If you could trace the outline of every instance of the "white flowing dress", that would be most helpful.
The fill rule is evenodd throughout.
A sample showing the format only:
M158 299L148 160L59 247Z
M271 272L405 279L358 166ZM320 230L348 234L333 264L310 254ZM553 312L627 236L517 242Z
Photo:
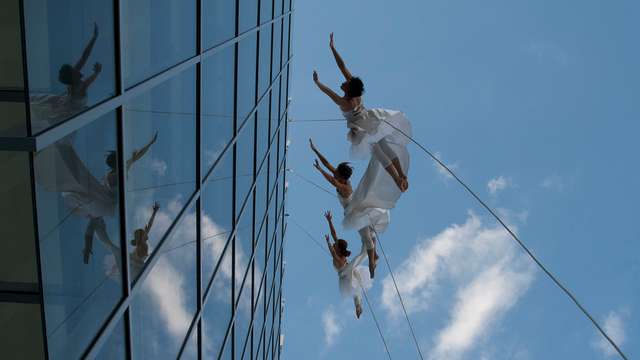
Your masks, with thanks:
M360 253L356 256L352 262L347 261L342 267L338 268L333 265L338 274L339 280L339 288L340 292L343 297L353 297L355 304L361 304L360 293L360 286L371 280L367 280L368 272L365 272L363 268L359 266L363 261L367 255L365 246L362 246Z
M366 109L362 106L351 111L343 112L350 130L347 137L351 144L351 156L357 158L369 157L369 162L366 170L345 208L345 216L343 222L345 228L358 230L370 224L379 233L385 230L389 223L389 209L394 208L402 193L393 179L388 173L377 157L373 155L373 147L383 141L386 147L391 150L398 159L405 174L409 172L409 155L407 150L408 138L389 124L391 124L409 136L411 136L411 126L404 114L398 111L382 109Z

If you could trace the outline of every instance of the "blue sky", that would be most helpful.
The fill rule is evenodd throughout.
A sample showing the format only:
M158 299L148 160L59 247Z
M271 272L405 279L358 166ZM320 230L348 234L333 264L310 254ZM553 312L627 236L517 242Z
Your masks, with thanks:
M294 119L339 118L339 110L315 88L310 75L316 68L322 81L336 89L341 79L328 48L328 33L335 32L336 44L353 73L362 76L366 86L365 105L403 110L410 118L416 138L437 153L493 207L499 210L527 244L570 288L619 343L630 359L640 355L640 231L637 226L640 172L637 166L640 71L635 22L640 6L632 1L512 2L435 1L421 2L349 1L328 0L321 2L297 2L293 32L292 115ZM412 146L411 187L392 212L392 225L382 237L407 304L423 351L431 359L614 359L592 326L469 196ZM285 359L384 358L383 349L368 311L358 322L352 315L352 303L339 297L336 275L328 258L289 220L286 261ZM291 123L288 167L321 183L321 178L314 173L306 139L311 136L332 161L347 159L348 147L343 123ZM417 357L388 279L388 272L381 263L370 294L394 359L409 359ZM290 174L288 206L291 216L320 239L326 231L322 210L329 209L340 215L338 202ZM337 231L357 245L357 232ZM355 163L357 180L367 164Z

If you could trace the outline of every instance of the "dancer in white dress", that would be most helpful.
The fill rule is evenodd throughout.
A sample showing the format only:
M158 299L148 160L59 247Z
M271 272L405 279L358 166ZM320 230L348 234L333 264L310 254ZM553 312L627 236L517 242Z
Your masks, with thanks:
M117 162L116 153L112 151L108 153L105 162L109 170L100 181L89 170L77 153L73 145L74 135L73 134L35 154L36 182L47 191L60 192L65 203L72 213L89 219L85 235L85 247L83 251L84 262L88 263L91 252L91 242L94 234L100 227L100 222L104 223L103 217L115 215L117 200ZM135 149L126 163L127 172L134 163L142 158L157 139L157 132L152 139L140 149ZM102 236L98 231L98 237Z
M328 211L324 214L328 222L334 242L332 245L329 235L325 235L325 239L332 258L333 265L339 277L339 286L340 292L343 297L353 297L355 307L356 317L359 318L362 312L362 306L360 294L360 288L362 285L362 274L358 271L358 267L364 259L366 255L366 249L363 245L360 252L351 263L347 260L351 253L348 249L348 241L338 238L334 227L332 223L332 214Z
M34 95L30 96L32 123L33 131L38 132L60 121L70 117L81 111L87 107L87 95L88 89L96 79L102 70L102 64L98 62L94 63L93 69L93 73L86 78L83 77L82 70L88 59L91 53L99 33L97 23L94 23L94 29L92 38L86 46L81 56L74 65L69 64L65 64L60 67L58 76L58 80L67 87L66 92L60 95L46 94Z
M375 208L362 208L352 203L353 197L353 190L349 179L352 174L352 169L348 163L344 162L341 163L335 168L316 147L311 139L309 139L310 146L320 161L329 172L325 171L316 159L314 164L315 168L322 174L327 181L335 187L338 198L344 210L343 227L351 229L357 229L360 235L362 243L367 250L370 277L374 279L378 256L376 250L376 239L374 234L384 232L389 225L390 215L389 209Z
M328 87L320 82L316 70L313 74L314 81L319 88L337 104L345 116L349 130L347 137L351 144L351 155L356 158L366 158L370 153L377 162L370 162L363 184L362 194L354 194L362 197L363 204L380 203L376 207L393 208L401 193L408 189L408 182L407 175L409 163L409 157L406 147L409 141L407 136L411 136L411 126L404 114L398 111L378 108L374 109L367 109L363 106L362 97L364 86L361 79L352 75L334 46L333 34L330 34L330 47L339 68L344 76L346 81L340 85L345 94L341 97ZM381 176L385 171L391 177ZM395 191L389 187L397 187Z

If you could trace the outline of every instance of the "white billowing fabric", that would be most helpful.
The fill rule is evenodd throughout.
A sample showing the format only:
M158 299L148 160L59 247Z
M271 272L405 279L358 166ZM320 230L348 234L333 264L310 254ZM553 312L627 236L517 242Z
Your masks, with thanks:
M371 227L378 233L384 232L390 223L390 210L379 208L364 208L360 210L347 213L347 210L353 198L353 193L347 198L345 198L338 193L338 198L344 210L345 210L342 224L344 228L360 230L367 227ZM364 245L368 249L373 249L374 246L371 240L364 238L361 233L361 239ZM358 207L350 207L354 209Z
M399 111L379 108L367 109L361 105L352 110L343 113L347 122L347 126L350 130L347 135L347 139L351 142L351 157L357 159L365 159L371 155L371 146L384 138L388 144L393 144L397 146L406 146L409 141L408 136L412 136L411 124L403 113ZM403 135L403 131L407 136Z
M65 139L37 153L35 157L36 182L48 191L61 193L68 207L72 209L77 215L93 217L113 216L116 209L116 197L115 190L110 185L106 175L101 182L88 170L70 143L72 139Z
M384 140L386 147L390 149L398 159L405 175L409 172L409 155L407 150L408 138L382 120L388 121L406 134L411 137L411 126L404 114L398 111L382 109L367 109L360 107L344 114L350 131L347 138L352 142L352 156L368 155L370 160L367 168L345 209L345 216L343 222L344 228L357 230L370 225L379 233L384 231L388 226L390 219L388 210L394 208L402 193L395 182L377 158L372 155L372 146L380 141Z
M340 292L343 297L353 297L356 303L360 304L360 284L369 283L370 280L368 271L364 271L362 267L359 266L363 261L367 255L365 246L362 246L360 253L356 256L352 262L347 261L347 263L340 268L334 267L338 274L339 280L339 286Z
M81 111L87 107L87 95L79 96L67 93L60 95L47 94L33 95L30 98L31 121L33 130L36 132L43 130L49 126L68 118Z

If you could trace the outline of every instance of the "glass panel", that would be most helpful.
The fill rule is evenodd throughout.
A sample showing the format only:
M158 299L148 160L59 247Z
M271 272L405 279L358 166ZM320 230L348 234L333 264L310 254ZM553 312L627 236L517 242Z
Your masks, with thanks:
M258 91L258 98L269 88L271 78L270 74L271 66L271 60L272 26L269 26L259 32L259 68Z
M273 23L273 27L274 25L273 34L274 34L273 39L272 66L271 70L272 76L272 80L275 80L276 76L278 76L280 70L281 62L281 48L282 20L277 21Z
M202 154L203 169L204 173L213 165L233 136L234 130L233 116L234 106L234 47L230 46L222 51L206 59L202 64L202 139L204 154Z
M267 178L267 172L266 165L262 167L261 172L257 178L256 183L256 196L255 194L256 202L255 216L256 218L256 227L259 229L262 224L266 209L267 203L267 190L266 186Z
M196 216L195 209L191 208L186 213L163 251L158 254L159 258L148 277L140 284L141 288L133 300L131 305L132 323L132 347L134 358L141 359L175 359L184 340L188 329L191 324L195 314L197 301L196 284Z
M198 360L198 345L197 326L192 331L192 332L187 343L183 352L180 357L181 360Z
M144 267L144 263L186 202L195 188L195 81L194 70L190 69L134 99L125 105L125 127L127 182L127 232L129 239L131 280L135 280Z
M203 285L203 291L207 287L226 244L232 230L233 214L232 204L233 200L233 161L232 151L229 149L223 156L222 160L218 164L213 171L202 193L203 210L204 214L201 224L201 230L203 241L203 256L202 263Z
M247 196L253 182L254 135L254 131L255 125L253 120L249 120L239 134L236 144L236 210L238 214L241 211L244 201Z
M283 69L281 80L282 79L281 83L281 87L280 94L281 94L279 104L280 102L280 121L283 121L285 115L285 111L287 104L287 90L288 74L288 70L287 72L288 66Z
M254 33L238 43L238 90L237 88L238 125L242 124L245 119L256 103L255 93L256 87L257 35Z
M274 0L261 0L260 3L260 23L263 23L272 19L273 1Z
M250 341L249 332L249 328L251 320L251 276L247 276L246 280L239 298L236 311L235 328L235 336L236 358L240 359L245 347L247 341Z
M196 54L196 1L169 0L138 0L123 2L123 40L125 49L124 53L124 81L127 88Z
M127 359L125 340L125 336L124 315L118 322L112 333L110 335L107 341L100 350L96 360L106 360Z
M3 175L2 184L0 188L0 240L0 282L38 283L37 272L35 242L33 222L33 212L30 181L29 160L27 153L15 152L0 152L0 171Z
M224 353L221 355L220 360L232 360L233 358L233 348L231 343L230 336L225 345Z
M282 57L284 63L288 60L290 52L289 46L290 30L290 17L289 15L284 18L283 33Z
M274 137L278 128L280 118L279 113L279 99L280 77L275 82L271 94L271 109L270 132L270 140ZM271 153L275 156L277 152L273 149ZM277 144L272 145L276 146Z
M0 46L3 50L0 59L0 94L3 100L0 104L0 111L3 115L2 121L0 121L0 136L18 137L27 135L24 98L24 88L22 58L19 0L5 0L0 3Z
M285 13L290 11L291 9L291 1L293 0L284 0L285 12Z
M250 196L248 203L248 208L244 211L237 224L235 248L236 256L236 285L240 285L247 270L252 253L252 246L253 242L252 235L253 226L252 222L253 210L252 205L253 200Z
M44 349L42 335L41 309L39 304L30 304L8 303L2 302L0 305L0 349L2 349L2 356L6 359L44 359Z
M13 137L18 137L27 136L25 105L23 102L0 102L0 113L3 114L2 121L0 121L0 136Z
M239 0L239 32L242 33L257 26L258 19L258 0Z
M19 0L5 0L0 3L0 45L3 50L3 55L0 59L0 88L10 90L23 90L24 86L23 81L23 76L21 38Z
M54 0L24 1L26 36L28 60L31 121L34 134L39 132L88 108L114 95L115 91L115 66L113 5L112 1Z
M276 17L282 14L283 2L283 0L274 0L274 16Z
M121 259L118 212L118 185L115 113L110 113L34 155L39 238L49 353L52 358L78 358L122 296Z
M260 329L258 332L261 334L260 337L257 342L258 343L256 351L256 355L255 359L260 360L262 360L264 352L263 353L264 343L264 334L263 334Z
M210 48L230 38L234 37L235 33L235 14L236 8L235 0L202 0L203 41L205 49Z
M203 310L202 325L203 323L203 338L202 342L203 358L208 359L214 359L218 357L232 314L232 297L231 290L232 266L231 247L227 247L215 276L208 298ZM230 339L226 342L230 343Z
M259 168L264 160L269 144L269 97L267 96L261 103L258 108L257 114L256 145L256 167Z

